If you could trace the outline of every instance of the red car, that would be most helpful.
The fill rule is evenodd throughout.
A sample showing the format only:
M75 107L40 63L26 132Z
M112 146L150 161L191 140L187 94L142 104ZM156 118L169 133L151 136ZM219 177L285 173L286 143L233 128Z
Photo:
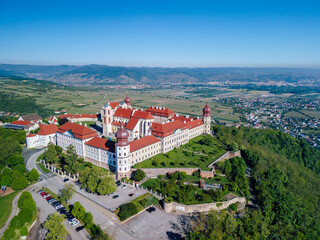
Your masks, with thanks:
M41 195L42 197L48 194L47 192L42 192Z
M52 198L54 197L51 196L46 198L47 201L51 199Z

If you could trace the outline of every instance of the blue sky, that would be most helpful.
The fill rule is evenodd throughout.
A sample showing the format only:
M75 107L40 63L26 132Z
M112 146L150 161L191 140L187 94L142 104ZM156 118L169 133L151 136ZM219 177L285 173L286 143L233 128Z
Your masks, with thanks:
M320 67L320 1L271 0L239 1L230 0L210 1L157 1L153 0L143 1L135 0L89 1L57 0L28 1L0 0L0 63L19 63L48 65L53 64L99 64L129 66L164 66L171 67L184 66L188 67L229 66L275 66Z

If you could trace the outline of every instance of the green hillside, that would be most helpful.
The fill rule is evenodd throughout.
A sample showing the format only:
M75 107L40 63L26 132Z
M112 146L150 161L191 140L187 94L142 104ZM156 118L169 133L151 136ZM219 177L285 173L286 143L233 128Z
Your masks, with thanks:
M215 126L214 129L218 139L226 144L237 143L242 150L242 154L248 165L252 166L252 186L257 197L259 208L254 210L249 209L243 217L236 219L230 218L230 214L226 213L218 215L214 213L204 216L195 224L193 232L187 234L187 239L319 239L320 233L320 193L319 162L320 151L311 147L302 140L295 139L288 135L272 130L263 130L248 128L232 128L221 126Z

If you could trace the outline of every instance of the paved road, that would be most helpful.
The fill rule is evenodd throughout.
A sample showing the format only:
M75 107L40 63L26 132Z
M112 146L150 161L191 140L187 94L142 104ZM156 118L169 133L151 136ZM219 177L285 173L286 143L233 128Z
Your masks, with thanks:
M47 150L45 149L38 149L34 150L24 150L23 157L24 155L26 163L26 167L30 172L33 168L38 169L36 165L37 162L36 161L39 156Z

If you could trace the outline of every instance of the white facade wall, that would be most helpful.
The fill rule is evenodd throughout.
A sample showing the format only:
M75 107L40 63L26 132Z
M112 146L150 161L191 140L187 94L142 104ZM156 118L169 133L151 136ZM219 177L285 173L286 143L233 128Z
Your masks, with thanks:
M173 134L163 138L161 138L162 142L162 145L163 153L165 153L175 148L179 148L181 145L186 144L189 140L189 129L182 130L182 131L179 129Z
M64 134L57 132L57 145L61 147L65 150L67 150L67 148L69 145L73 145L75 149L77 154L82 157L85 157L85 148L84 143L92 139L93 137L83 140L82 140L66 134Z
M133 152L131 152L130 161L130 165L132 166L135 164L145 160L160 153L162 153L162 144L160 140L159 142L155 143L143 148L137 150Z
M38 138L36 134L35 136L31 137L27 137L26 140L27 149L28 148L33 148L38 147Z

